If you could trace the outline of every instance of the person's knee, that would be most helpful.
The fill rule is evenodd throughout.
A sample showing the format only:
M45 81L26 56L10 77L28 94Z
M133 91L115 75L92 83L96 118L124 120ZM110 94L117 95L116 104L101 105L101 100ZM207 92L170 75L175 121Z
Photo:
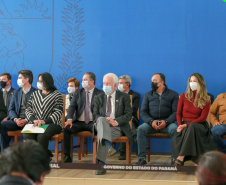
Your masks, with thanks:
M104 117L99 117L97 120L96 125L97 123L96 127L98 131L100 128L102 128L102 125L105 124L106 124L106 118ZM110 126L110 123L109 124Z
M168 127L168 131L171 137L174 135L177 129L177 125L175 123L171 123Z
M144 123L138 127L137 131L137 135L139 135L143 133L143 134L147 133L147 128L148 130L147 125L148 127L147 123Z
M218 126L214 126L211 130L212 134L214 137L221 136L220 131L219 133L220 128Z
M107 120L106 119L105 117L100 117L97 119L97 123L102 123Z

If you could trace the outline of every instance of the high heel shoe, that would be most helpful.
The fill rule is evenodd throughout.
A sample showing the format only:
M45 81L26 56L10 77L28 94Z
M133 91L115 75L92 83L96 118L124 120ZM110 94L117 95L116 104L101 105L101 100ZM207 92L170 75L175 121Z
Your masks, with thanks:
M175 166L184 166L184 161L182 161L178 159L176 159L175 162Z

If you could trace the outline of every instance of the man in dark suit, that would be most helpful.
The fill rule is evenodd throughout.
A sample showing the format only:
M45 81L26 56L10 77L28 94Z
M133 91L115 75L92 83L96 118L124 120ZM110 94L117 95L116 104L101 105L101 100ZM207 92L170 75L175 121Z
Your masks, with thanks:
M9 120L8 112L8 108L10 103L10 101L15 89L12 87L11 86L11 78L12 78L10 74L8 73L2 73L0 76L0 82L1 90L3 93L4 104L5 104L7 111L7 116L2 120L5 121Z
M64 162L72 162L72 160L70 156L70 148L71 144L70 140L71 134L72 134L83 131L88 131L92 132L93 128L93 117L94 97L97 95L103 92L95 87L95 83L96 79L95 74L91 72L87 72L83 75L82 82L82 89L78 89L74 94L69 106L67 118L67 122L65 123L64 136L64 151L65 155Z
M132 95L132 107L133 111L132 124L132 134L135 141L137 136L136 132L137 132L136 130L139 124L139 118L137 117L137 113L139 106L140 98L140 94L139 94L134 91L130 89L131 83L131 77L128 75L123 75L119 77L119 82L118 89L122 92L129 94L127 95ZM119 160L126 160L126 144L124 143L120 143L119 145L119 149L120 153Z
M7 132L10 131L22 130L27 121L25 113L25 110L28 99L29 100L32 93L38 89L33 88L31 85L33 81L33 73L29 70L22 70L18 72L19 76L18 77L17 83L20 88L16 90L15 90L10 102L8 110L9 118L11 120L1 122L1 136L2 142L1 140L2 148L4 149L9 146L10 141L11 137L8 136Z
M94 117L95 127L97 131L98 145L97 152L97 156L96 156L98 164L105 164L107 153L110 157L115 151L111 145L112 140L116 139L121 136L125 134L128 138L132 145L133 140L129 123L132 117L132 109L130 103L130 98L128 94L120 92L121 91L116 91L118 84L118 78L114 73L109 73L104 76L103 81L103 89L105 93L99 94L101 95L96 96L94 103L94 111L93 115ZM106 173L106 170L102 169L100 170L96 170L96 175L102 175Z
M0 91L0 121L2 121L6 116L7 112L6 108L4 104L3 95L2 91Z

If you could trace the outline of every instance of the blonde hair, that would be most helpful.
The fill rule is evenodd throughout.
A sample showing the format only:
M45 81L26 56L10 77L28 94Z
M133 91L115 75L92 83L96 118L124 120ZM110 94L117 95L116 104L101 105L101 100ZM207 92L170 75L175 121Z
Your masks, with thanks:
M210 101L210 98L207 93L206 84L204 79L202 75L198 73L194 73L189 77L187 87L185 94L186 99L188 99L191 103L193 100L193 93L190 87L190 80L193 75L197 80L198 85L196 95L194 101L194 106L203 109L205 107L206 103Z

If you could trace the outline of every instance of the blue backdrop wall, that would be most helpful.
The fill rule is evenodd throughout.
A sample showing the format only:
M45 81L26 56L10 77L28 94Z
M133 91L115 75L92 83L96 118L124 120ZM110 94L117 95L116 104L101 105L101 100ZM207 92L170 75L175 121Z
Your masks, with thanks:
M49 72L54 76L57 87L62 93L66 93L66 80L71 77L75 77L81 81L84 72L91 71L95 73L97 77L96 87L102 88L102 78L105 73L112 72L119 76L126 74L132 76L132 89L140 93L142 99L144 94L150 90L150 84L153 73L160 72L165 74L167 86L180 94L185 91L189 75L195 72L201 73L206 80L208 91L215 96L225 91L224 81L226 80L225 69L226 51L226 37L225 33L226 23L226 3L221 0L208 0L123 0L0 0L0 72L11 72L13 77L13 87L18 88L16 83L18 70L29 69L33 71L34 75L33 85L36 86L38 73ZM152 151L159 152L170 152L169 140L153 140L152 145ZM159 143L164 146L159 148Z

